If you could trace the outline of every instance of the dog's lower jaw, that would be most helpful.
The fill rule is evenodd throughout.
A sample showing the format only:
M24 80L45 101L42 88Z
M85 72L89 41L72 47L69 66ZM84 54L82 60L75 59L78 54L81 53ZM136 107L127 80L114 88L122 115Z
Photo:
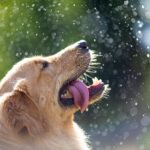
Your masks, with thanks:
M98 93L93 96L91 96L89 100L89 104L92 104L98 101L101 101L101 99L107 97L107 95L110 90L109 86L107 84L105 85L104 86L104 87L103 91L99 91Z

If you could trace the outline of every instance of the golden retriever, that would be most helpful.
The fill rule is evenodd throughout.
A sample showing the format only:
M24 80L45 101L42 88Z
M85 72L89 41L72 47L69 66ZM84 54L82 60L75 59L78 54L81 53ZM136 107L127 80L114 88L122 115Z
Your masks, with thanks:
M34 150L32 149L41 150L89 150L90 148L88 141L83 131L74 121L74 113L80 109L82 113L86 109L88 105L100 99L106 91L107 87L101 80L94 81L94 83L90 86L86 86L79 78L87 69L91 59L91 55L87 45L86 41L82 40L67 47L63 50L54 55L46 57L38 56L23 59L12 67L12 68L0 82L0 150Z

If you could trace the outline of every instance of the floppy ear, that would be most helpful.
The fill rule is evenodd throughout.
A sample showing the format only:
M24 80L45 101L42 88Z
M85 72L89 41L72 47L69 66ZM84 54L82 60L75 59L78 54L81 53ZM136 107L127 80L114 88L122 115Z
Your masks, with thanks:
M26 91L27 89L24 83L25 82L20 82L8 96L6 96L2 109L4 118L6 122L9 126L11 128L17 133L25 135L36 136L44 132L45 126L44 128L43 122L38 109L34 103L28 95L27 96L28 91Z

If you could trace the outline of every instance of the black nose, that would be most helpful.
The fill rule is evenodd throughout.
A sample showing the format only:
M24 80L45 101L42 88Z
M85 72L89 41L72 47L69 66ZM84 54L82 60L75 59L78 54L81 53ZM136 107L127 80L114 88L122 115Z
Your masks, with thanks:
M87 42L84 40L80 40L78 43L78 47L82 49L83 50L88 51L89 49L88 50Z

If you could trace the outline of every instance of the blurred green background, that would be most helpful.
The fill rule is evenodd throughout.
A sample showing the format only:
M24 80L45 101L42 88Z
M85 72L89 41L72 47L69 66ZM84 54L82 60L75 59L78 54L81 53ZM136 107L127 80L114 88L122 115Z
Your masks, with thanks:
M109 84L111 88L108 98L92 106L83 114L77 113L76 120L86 131L90 136L90 139L94 150L150 150L150 90L150 0L74 0L26 0L22 1L18 0L13 0L9 1L5 0L0 0L0 77L1 79L12 66L16 62L25 57L28 57L34 55L48 55L53 54L67 46L81 39L87 40L91 49L94 49L98 56L96 61L101 63L101 65L94 66L93 73L89 74L91 76L101 78L104 82ZM92 80L88 77L87 77L88 81Z

